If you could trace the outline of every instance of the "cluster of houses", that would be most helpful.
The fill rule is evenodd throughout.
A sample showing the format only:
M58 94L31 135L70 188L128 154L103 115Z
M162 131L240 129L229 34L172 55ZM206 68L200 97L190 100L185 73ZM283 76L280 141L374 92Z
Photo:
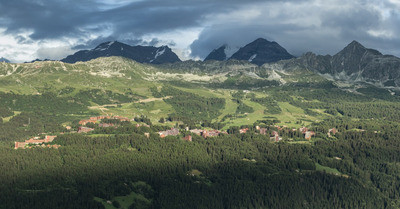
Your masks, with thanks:
M185 131L189 131L193 134L195 134L204 138L219 136L221 134L229 134L225 131L215 130L191 129L190 131L187 127ZM267 128L262 128L258 126L256 126L256 130L262 135L266 135L270 134L270 140L276 142L281 141L282 137L279 135L279 130L283 130L286 126L275 126L278 130L278 131L272 131L272 133L269 132ZM313 131L310 131L308 128L304 127L297 129L292 129L293 132L298 131L299 131L303 134L305 139L309 140L314 136L317 134ZM180 134L179 129L177 128L171 128L170 130L162 131L158 132L160 137L163 138L167 136L176 136ZM249 128L244 128L239 130L239 133L247 133L249 130ZM330 129L330 133L336 134L336 129L332 128L334 129ZM191 135L189 140L189 136L184 140L191 141Z
M180 134L179 129L177 128L171 128L170 130L162 131L160 131L158 132L160 137L163 138L167 136L176 136ZM192 142L192 136L188 135L184 137L183 140ZM145 133L145 135L148 139L148 136L146 134L148 134L150 133Z
M277 131L273 131L272 134L272 136L270 138L271 141L277 142L282 140L282 138L280 137L278 132ZM258 126L256 126L256 130L258 130L260 134L265 135L267 135L267 128L261 128Z
M179 135L179 129L177 128L171 128L170 130L162 131L158 132L161 138L163 138L167 136L175 136Z
M42 147L51 147L57 149L61 145L45 145L45 144L53 141L56 136L45 136L45 139L39 139L39 137L32 138L23 142L15 142L15 149L23 148ZM91 117L88 119L79 121L80 126L77 131L77 133L86 133L90 132L94 130L93 128L85 127L86 124L91 123L96 123L101 120L106 119L116 119L122 121L130 121L130 119L125 117L117 116L97 116L95 117ZM256 126L256 129L259 134L266 135L270 135L270 141L278 142L282 140L278 132L283 130L288 126L278 126L276 125L272 127L275 127L279 131L273 131L269 133L268 128L261 128L260 126ZM191 129L190 131L187 126L186 130L193 134L195 134L204 138L220 136L218 135L222 134L229 134L225 131L215 130ZM293 132L299 131L303 134L305 139L309 140L317 134L313 131L310 131L307 127L303 127L298 129L292 129ZM162 138L169 136L176 136L180 134L179 129L177 128L173 128L163 131L158 132L159 136ZM98 127L112 127L116 124L108 123L100 123ZM327 136L331 137L331 134L335 135L338 131L334 128L328 130ZM249 128L244 128L239 130L240 134L249 132ZM182 139L188 141L192 141L192 135L187 135ZM151 127L146 124L136 124L136 128L142 126ZM148 138L150 137L150 133L143 134Z
M209 130L195 129L189 130L189 128L186 128L186 131L189 131L194 134L201 136L205 138L210 137L214 137L219 135L220 134L226 134L228 133L224 131L214 130ZM175 136L179 135L179 129L177 128L171 128L170 130L162 131L158 132L161 138L163 138L167 136ZM189 141L191 141L190 139Z
M23 148L21 149L36 147L42 147L55 148L57 149L61 146L59 145L45 145L45 143L49 143L53 141L56 137L57 136L50 136L46 135L44 139L40 139L39 137L35 137L28 140L26 140L23 142L15 142L15 149Z
M305 127L303 127L298 130L301 131L305 137L306 140L310 140L313 135L314 137L316 133L313 131L309 131L309 129Z
M96 123L104 119L113 119L121 121L121 122L126 121L130 121L130 119L126 117L118 116L94 116L96 117L91 117L88 119L83 120L79 121L79 125L81 125L78 129L77 133L87 133L94 130L93 128L84 127L86 124L91 123ZM100 127L111 127L115 126L115 124L109 123L101 123L97 125Z
M191 131L187 126L186 131L190 131L193 134L197 134L195 135L201 136L205 138L218 136L221 134L227 134L227 132L226 131L212 130L193 129ZM170 130L162 131L158 132L161 138L163 138L167 136L176 136L180 134L179 129L177 128L171 128ZM187 141L192 141L192 136L190 135L188 135L183 138L183 139Z
M190 132L199 136L203 136L201 137L205 138L219 136L221 134L226 134L228 133L224 131L214 130L205 130L197 129L193 129L188 131L190 131Z
M316 135L317 134L313 131L310 131L308 128L304 127L297 129L292 129L293 132L299 131L303 134L305 139L308 140L312 139L310 138L312 137ZM278 131L272 131L272 134L271 141L273 141L277 142L282 140L282 139L279 135L279 131L283 130L283 129L288 127L286 126L279 126L275 125L274 127L278 129ZM267 133L267 129L265 128L261 128L258 126L256 126L256 129L259 130L260 134L266 135ZM336 133L336 129L334 129L334 134Z

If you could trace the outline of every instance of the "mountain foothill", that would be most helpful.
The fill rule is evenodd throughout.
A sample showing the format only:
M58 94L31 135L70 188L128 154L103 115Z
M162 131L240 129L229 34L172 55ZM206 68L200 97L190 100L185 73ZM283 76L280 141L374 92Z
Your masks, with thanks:
M267 40L262 38L259 38L254 41L242 47L230 56L229 55L230 46L224 44L220 47L215 49L208 54L203 62L212 61L221 61L238 60L248 62L257 66L261 67L266 64L276 63L289 71L301 68L310 70L328 79L352 83L361 82L371 83L379 87L400 87L400 58L394 56L381 54L379 51L366 48L357 41L353 41L342 50L333 56L329 55L317 55L311 52L308 52L297 58L276 42ZM116 41L111 42L105 42L90 50L82 50L61 60L63 62L69 63L84 62L101 57L118 56L128 58L140 63L155 64L170 64L182 62L176 54L167 46L156 47L152 46L132 46Z
M233 60L243 61L261 67L270 65L273 63L288 71L292 71L298 69L306 69L318 74L324 78L336 81L342 81L350 83L370 83L378 87L400 87L400 58L390 55L385 55L374 49L370 49L365 47L357 41L353 41L342 50L334 55L318 55L312 52L308 52L299 57L295 57L275 41L269 41L263 38L259 38L235 51L232 51L232 47L224 43L219 47L211 51L206 57L203 62L212 62L216 61L225 62ZM167 46L153 47L155 46L132 46L116 41L110 41L99 44L95 49L86 50L82 50L68 56L60 61L67 63L85 62L96 58L116 56L128 58L140 63L161 65L166 64L175 64L178 66L191 61L181 61L177 55ZM8 59L1 57L0 62L11 63ZM37 59L31 62L42 61L42 60ZM46 58L44 61L50 61Z

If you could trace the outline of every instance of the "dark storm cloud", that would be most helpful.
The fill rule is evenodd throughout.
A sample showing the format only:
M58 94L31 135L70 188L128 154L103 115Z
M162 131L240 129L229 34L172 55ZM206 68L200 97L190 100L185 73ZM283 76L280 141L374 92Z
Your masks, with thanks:
M195 27L201 25L203 16L214 12L219 12L233 9L241 5L258 2L263 2L258 0L248 1L223 1L201 0L191 1L175 0L167 1L153 0L139 1L113 8L111 4L107 4L106 1L84 0L86 1L76 0L69 1L65 0L0 0L0 18L7 20L0 23L0 26L7 28L7 33L11 34L20 32L24 30L32 30L33 32L29 37L35 40L46 39L56 39L62 37L78 37L85 36L91 33L106 31L112 31L111 36L118 37L122 34L131 34L134 36L139 36L150 33L156 33L182 28Z
M301 26L287 24L271 25L256 25L258 24L250 25L240 25L230 24L228 25L216 25L212 27L207 28L203 30L198 39L193 42L191 46L192 54L201 58L206 57L212 50L225 44L229 45L231 47L242 47L258 38L264 38L270 41L276 41L286 48L286 44L281 40L276 38L282 31L297 30L295 31L301 30Z
M0 17L4 18L6 21L0 24L0 26L7 28L6 32L12 34L21 32L25 30L33 30L33 33L30 38L34 39L57 38L74 34L80 32L76 26L83 22L78 20L82 18L81 14L88 11L75 6L78 1L45 1L23 0L8 1L4 0L0 2Z
M190 45L191 56L203 58L213 49L224 44L243 46L261 36L271 41L276 41L294 55L300 55L305 52L312 51L321 54L334 54L354 39L368 47L375 48L385 53L389 53L400 56L400 50L398 49L400 29L400 4L393 0L356 0L352 1L336 0L319 1L315 0L251 0L247 1L239 0L89 0L0 0L0 27L6 30L4 34L12 35L20 44L38 43L48 40L68 40L73 39L80 44L71 48L75 50L92 48L105 41L118 40L131 45L148 45L167 44L173 46L177 40L187 37L179 37L164 39L161 34L180 30L185 31L197 29L201 30L199 37ZM154 39L154 34L162 36ZM44 50L41 54L46 54ZM25 33L29 35L20 35Z
M72 49L77 50L90 49L94 48L100 44L105 42L110 41L117 40L122 42L126 44L133 45L138 45L143 44L143 46L146 42L144 40L140 39L133 39L123 40L117 37L113 36L105 36L107 37L102 37L88 41L83 44L78 45L73 47ZM154 42L154 45L158 43L156 42Z
M386 9L375 8L373 0L367 1L360 5L356 2L335 1L338 5L329 5L329 1L324 5L314 5L312 0L307 4L290 3L281 8L277 3L266 4L259 9L260 15L251 19L251 24L249 21L241 22L228 22L224 18L220 23L204 29L196 40L191 44L192 55L197 57L204 58L212 50L224 44L235 46L243 46L259 37L265 38L271 41L276 41L294 55L299 56L306 52L311 51L320 54L334 54L342 49L353 40L357 40L367 47L377 49L384 53L393 54L399 56L400 52L398 48L400 40L398 36L392 34L399 34L400 30L400 16L398 10L394 7L386 7ZM381 33L380 36L375 36L374 33ZM274 9L264 9L269 7ZM339 5L343 2L343 6Z
M102 37L92 40L89 41L84 44L81 44L73 47L72 49L75 50L91 49L94 48L100 44L108 41L117 40L126 44L134 46L137 45L146 45L153 46L157 45L162 41L158 40L160 39L154 38L149 41L148 41L141 39L123 39L119 37L112 36L108 36L106 37ZM170 42L169 41L168 46L172 47L176 45L174 42Z

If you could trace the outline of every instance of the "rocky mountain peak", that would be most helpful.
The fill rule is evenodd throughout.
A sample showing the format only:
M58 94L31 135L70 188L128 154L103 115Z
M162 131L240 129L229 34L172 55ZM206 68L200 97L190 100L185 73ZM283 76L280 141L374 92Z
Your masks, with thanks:
M337 72L343 72L349 76L358 72L362 72L368 63L371 63L376 56L382 56L382 54L376 50L366 48L357 41L353 41L344 48L344 49L339 52L332 57L332 65L333 69Z
M344 49L349 48L354 48L352 49L360 48L365 49L365 48L362 44L355 40L352 41L352 42L347 45Z
M271 42L263 38L259 38L254 41L241 48L229 58L231 59L242 60L246 60L254 64L261 65L267 63L276 62L282 60L294 58L294 56L290 54L281 46L276 42Z
M227 47L227 45L225 44L223 45L222 46L218 48L213 50L204 60L205 61L209 60L213 60L222 61L227 60L227 56L225 52L225 51Z
M84 50L76 52L74 55L71 55L61 60L61 61L69 63L74 63L80 61L88 61L97 58L101 57L118 56L125 57L136 61L142 63L149 63L156 64L171 63L180 61L177 55L167 46L156 47L152 46L132 46L116 41L109 41L100 44L93 49L89 50Z
M278 44L274 41L269 41L263 38L258 38L251 43L250 44L264 45L271 44Z
M350 83L361 82L368 82L380 87L400 87L400 58L393 56L384 55L375 49L370 49L365 47L357 41L353 41L336 54L333 56L328 55L326 56L317 55L310 53L305 54L297 60L298 63L313 71L335 80L345 81Z
M343 55L348 56L357 56L366 53L373 55L382 55L379 51L372 49L368 49L358 42L354 40L350 43L343 49L334 56L339 56Z

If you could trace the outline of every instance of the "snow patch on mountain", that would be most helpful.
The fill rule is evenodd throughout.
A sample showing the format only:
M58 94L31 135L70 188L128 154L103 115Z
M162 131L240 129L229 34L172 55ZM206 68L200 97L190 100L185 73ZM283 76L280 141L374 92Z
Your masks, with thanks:
M155 60L160 56L164 54L166 49L166 47L164 46L161 48L157 49L156 53L154 57L154 59L150 60L150 64L151 63Z
M115 43L115 41L110 42L108 43L108 47L109 47Z
M164 54L166 49L164 46L162 49L157 49L156 54L154 58L155 59L156 59L160 56Z
M257 56L257 54L255 54L251 56L248 61L250 62L254 61L252 60L255 59Z
M108 48L116 42L114 41L110 41L112 42L108 42L103 45L103 44L100 45L93 50L97 51L104 51L108 49L110 49Z

